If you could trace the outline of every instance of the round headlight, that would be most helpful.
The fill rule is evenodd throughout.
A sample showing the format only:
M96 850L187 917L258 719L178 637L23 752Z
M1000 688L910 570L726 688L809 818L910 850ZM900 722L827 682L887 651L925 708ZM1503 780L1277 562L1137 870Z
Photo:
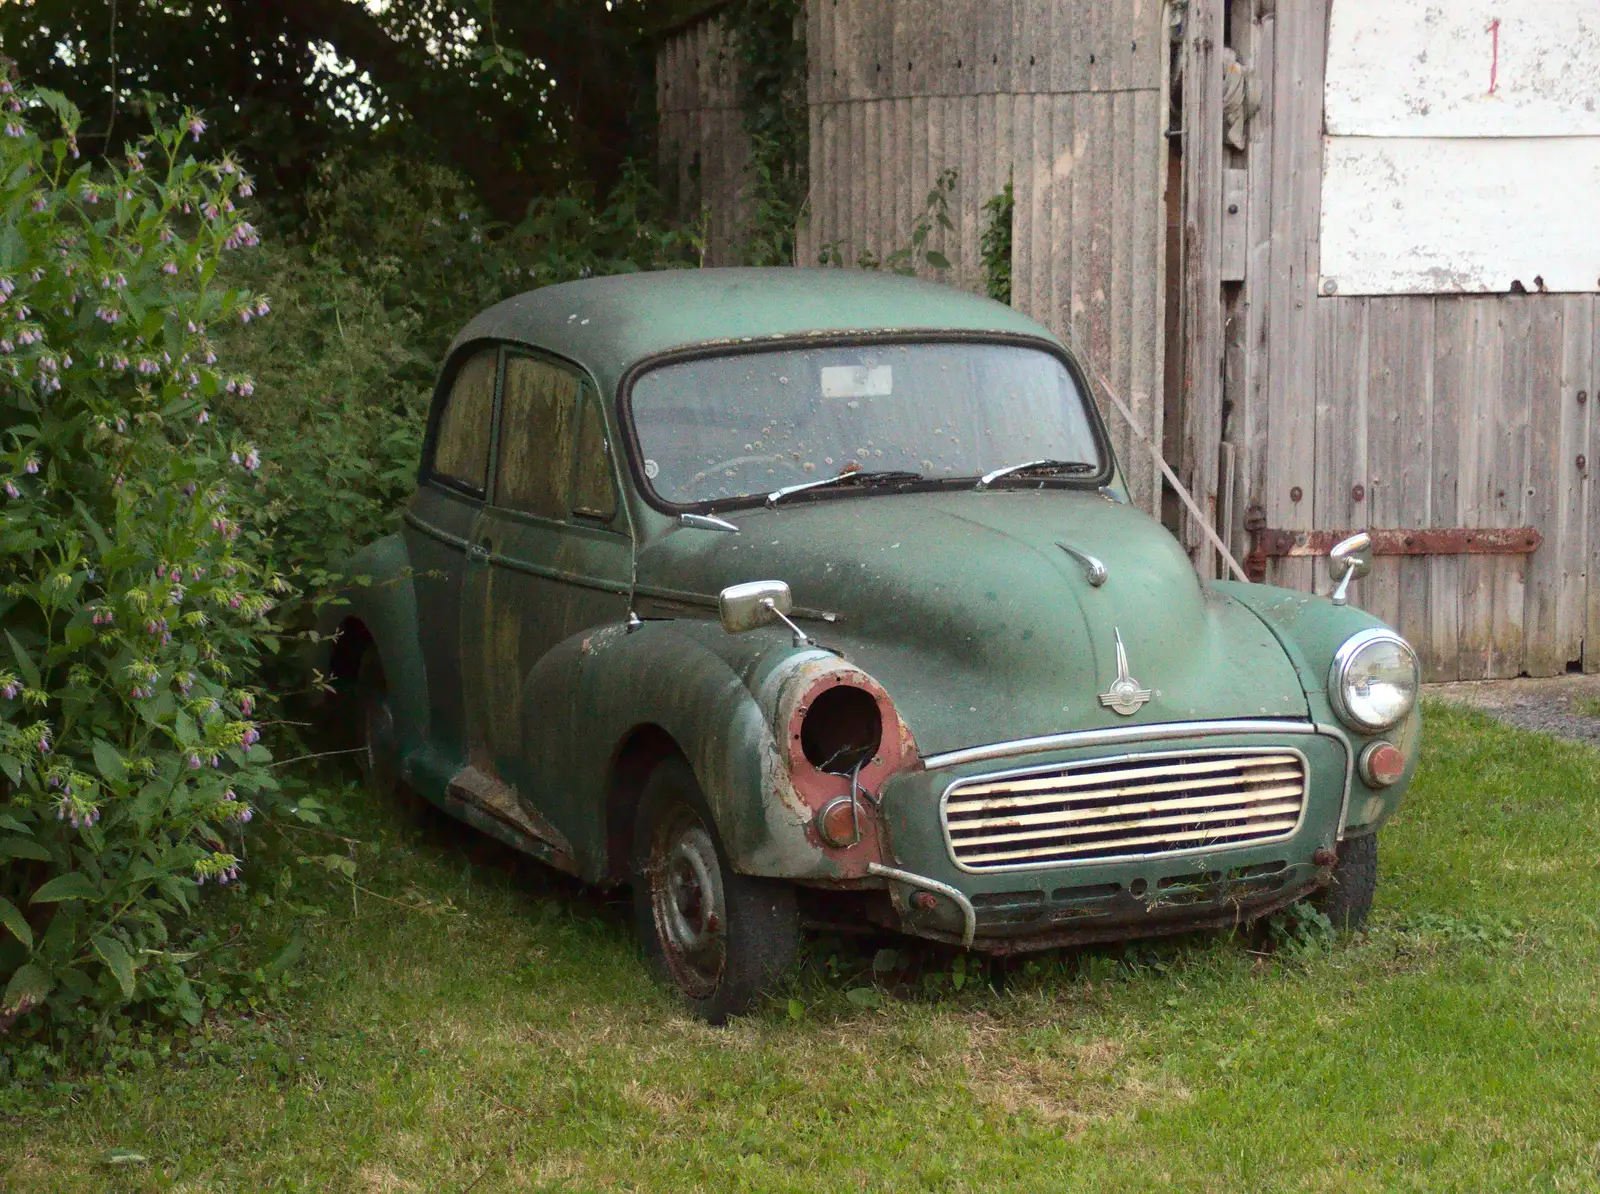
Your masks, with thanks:
M1329 696L1337 713L1351 728L1364 732L1381 731L1400 722L1416 704L1420 680L1418 663L1412 648L1392 631L1374 629L1355 634L1342 645L1334 659L1329 680Z

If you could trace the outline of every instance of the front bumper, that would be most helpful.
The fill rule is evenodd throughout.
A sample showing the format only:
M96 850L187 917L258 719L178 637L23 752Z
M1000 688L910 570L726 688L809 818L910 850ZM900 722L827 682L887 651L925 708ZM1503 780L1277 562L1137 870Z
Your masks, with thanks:
M1332 851L1341 834L1353 785L1354 746L1345 732L1332 724L1266 720L1116 728L954 752L926 760L926 769L897 776L881 792L881 809L899 878L883 872L898 919L905 931L993 952L1008 952L1225 927L1268 914L1327 882ZM1023 769L1184 752L1253 751L1278 748L1300 755L1305 765L1303 805L1294 828L1270 840L1240 845L1197 845L1154 853L1040 865L1014 864L977 869L958 860L945 826L943 803L952 786Z

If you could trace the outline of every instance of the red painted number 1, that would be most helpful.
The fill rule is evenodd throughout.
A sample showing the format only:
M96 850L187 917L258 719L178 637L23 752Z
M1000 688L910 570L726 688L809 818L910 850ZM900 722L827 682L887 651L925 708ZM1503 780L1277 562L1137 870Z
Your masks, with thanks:
M1488 94L1494 94L1497 88L1498 76L1499 31L1501 23L1500 18L1493 18L1485 29L1492 37L1492 54L1490 80Z

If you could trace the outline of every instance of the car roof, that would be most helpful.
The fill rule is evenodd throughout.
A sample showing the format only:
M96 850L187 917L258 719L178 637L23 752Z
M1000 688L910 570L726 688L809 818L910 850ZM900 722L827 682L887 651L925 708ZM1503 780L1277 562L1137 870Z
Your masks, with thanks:
M1060 343L1047 329L1006 305L947 286L889 274L855 269L719 268L657 271L608 276L555 285L518 295L480 313L457 336L450 353L474 341L489 339L525 344L568 358L589 369L608 391L638 361L673 349L830 332L948 331L1026 335Z

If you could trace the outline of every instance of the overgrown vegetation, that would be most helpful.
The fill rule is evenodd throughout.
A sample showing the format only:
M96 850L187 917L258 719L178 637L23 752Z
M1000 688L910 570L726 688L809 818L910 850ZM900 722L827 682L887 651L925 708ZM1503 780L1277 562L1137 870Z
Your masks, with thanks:
M985 292L990 298L1009 305L1012 299L1012 264L1015 205L1014 184L1009 179L1003 190L984 203L985 225L980 241L980 251Z
M882 270L901 275L914 275L921 266L947 271L952 263L943 252L930 247L928 242L935 228L953 230L954 226L949 214L951 200L959 181L959 172L952 168L942 171L925 197L923 209L914 223L906 242L881 256L867 245L859 249L852 264L857 268L868 270ZM844 241L825 242L819 249L818 264L827 267L842 268L846 265Z
M289 586L255 561L240 535L250 525L236 498L251 487L260 459L250 443L224 440L211 409L225 395L249 399L255 382L218 351L217 329L267 316L268 300L218 278L224 253L254 244L256 234L234 205L251 193L250 181L229 158L203 164L188 152L205 127L193 112L130 147L124 159L97 171L78 157L78 112L57 93L18 89L8 74L0 77L5 126L0 147L0 400L4 408L0 575L6 656L0 664L0 1028L23 1019L81 1022L80 1008L104 1011L137 1000L198 1023L201 1007L182 970L191 955L173 944L172 929L202 885L238 879L237 829L276 786L259 743L254 665L277 644L268 616ZM59 135L39 136L34 120L60 122Z
M257 1011L207 1016L196 1030L156 1031L100 1074L60 1073L0 1097L0 1186L16 1191L299 1190L733 1189L1327 1191L1589 1190L1595 1183L1600 1110L1592 1094L1600 1056L1600 876L1582 848L1600 811L1600 755L1436 705L1429 707L1425 758L1399 818L1384 834L1383 883L1369 934L1288 954L1225 934L1044 955L999 971L902 940L814 938L806 973L759 1014L718 1031L690 1020L648 976L631 941L627 911L440 819L412 821L348 788L325 796L350 819L337 838L265 833L247 883L212 903L209 922L267 933L316 908L295 987ZM300 856L329 852L351 860L355 874L312 866L281 887L274 876ZM188 1065L162 1065L161 1047L185 1050Z
M795 233L801 220L807 193L809 156L809 120L806 102L807 61L804 0L736 0L721 14L738 58L737 73L743 129L750 143L748 167L750 213L743 237L745 263L754 266L795 265Z

